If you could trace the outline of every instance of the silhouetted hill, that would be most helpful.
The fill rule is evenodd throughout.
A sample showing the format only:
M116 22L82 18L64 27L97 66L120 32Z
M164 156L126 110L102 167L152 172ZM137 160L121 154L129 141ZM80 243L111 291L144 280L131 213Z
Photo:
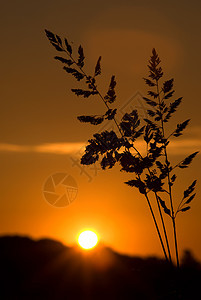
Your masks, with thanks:
M199 263L195 261L190 253L186 252L183 265L179 273L176 269L169 266L163 260L152 257L147 258L133 257L118 254L106 247L100 246L93 250L88 252L82 251L76 247L72 248L67 247L59 242L47 239L36 241L26 237L10 236L0 237L0 300L15 299L27 299L25 300L38 299L48 300L57 299L76 299L74 300L97 299L135 299L140 300L147 299L160 300L172 299L184 299L188 300L201 299L201 294L199 287L201 280L201 269ZM176 294L180 294L179 298Z

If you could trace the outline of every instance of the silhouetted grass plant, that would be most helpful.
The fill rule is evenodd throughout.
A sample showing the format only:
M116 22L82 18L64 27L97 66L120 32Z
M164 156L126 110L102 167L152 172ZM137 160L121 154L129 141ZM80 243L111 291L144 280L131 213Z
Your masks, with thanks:
M120 122L116 120L117 109L111 107L116 100L116 95L115 91L116 83L115 76L112 75L107 91L103 94L99 89L97 83L97 77L101 75L101 55L98 59L94 70L93 75L89 75L84 71L85 61L83 47L80 45L75 56L72 47L66 38L62 40L59 36L47 30L45 30L47 36L50 42L62 56L55 56L55 59L61 62L65 71L75 77L76 81L84 81L86 85L86 89L78 88L72 90L73 93L84 98L88 98L97 94L107 109L104 115L88 115L78 116L78 120L83 123L89 123L93 125L98 125L107 120L115 121L117 131L112 130L110 131L105 130L100 133L95 133L92 138L88 140L88 144L85 149L85 152L81 159L81 164L86 165L91 165L100 160L101 169L113 168L117 163L121 166L121 170L134 175L134 178L126 182L128 186L137 188L147 201L166 260L172 263L172 258L166 226L164 218L164 213L168 215L172 221L177 268L179 264L178 244L176 226L176 218L179 213L183 213L190 209L190 204L195 196L194 189L195 191L196 180L185 190L181 199L177 204L172 188L175 183L177 177L175 172L178 168L183 169L188 167L198 152L195 152L180 161L174 166L169 159L168 149L171 139L180 137L189 123L189 119L176 125L176 128L172 132L168 134L166 129L169 121L178 108L182 101L182 97L174 100L173 79L162 81L163 76L163 72L160 59L155 49L152 50L152 54L148 64L149 73L148 78L144 78L145 82L148 87L147 97L143 97L146 104L151 107L147 111L148 118L140 120L137 110L124 114ZM163 238L159 227L157 218L150 200L150 192L154 194L162 226ZM143 139L146 144L146 153L142 154L136 147L136 142L139 138Z

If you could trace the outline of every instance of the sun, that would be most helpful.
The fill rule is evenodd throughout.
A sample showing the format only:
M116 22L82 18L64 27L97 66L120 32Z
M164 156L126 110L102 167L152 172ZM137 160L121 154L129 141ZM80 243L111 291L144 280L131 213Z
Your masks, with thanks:
M88 250L93 248L97 245L98 241L98 237L96 233L94 231L88 230L84 230L86 231L82 231L79 235L78 239L78 243L83 249Z

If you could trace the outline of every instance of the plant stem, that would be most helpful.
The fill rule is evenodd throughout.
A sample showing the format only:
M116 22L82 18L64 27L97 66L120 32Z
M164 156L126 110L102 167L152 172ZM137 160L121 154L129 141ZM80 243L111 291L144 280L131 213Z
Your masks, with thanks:
M167 247L168 248L169 260L168 258L161 235L156 219L150 202L148 197L147 192L145 195L150 211L156 228L161 245L164 253L165 259L171 263L171 257L167 235L163 218L158 200L157 193L155 193L156 198L158 206L161 219L165 236ZM88 77L83 68L79 66L72 56L68 54L68 53L64 48L64 50L66 53L72 60L80 70L86 78ZM109 108L109 107L103 96L101 94L97 88L97 86L93 84L94 89L97 93L101 99L104 103L107 108L108 110ZM123 137L123 134L119 125L117 122L115 116L113 119L122 137ZM133 147L140 157L142 158L142 156L138 150L133 146ZM148 168L149 173L150 173L150 169Z
M166 229L163 217L161 210L161 209L158 198L157 192L154 192L158 208L162 224L163 230L165 237L166 244L168 251L169 261L171 265L172 263L171 253L170 250L169 243ZM134 149L139 155L143 160L143 158L139 151L133 146ZM151 174L151 172L149 167L146 169L148 169L150 176Z
M170 264L172 264L172 260L169 244L167 233L163 217L161 210L161 209L158 198L157 192L154 192L158 208L162 224L163 230L165 237L166 244L168 251L169 260ZM149 167L146 169L148 169L150 176L151 174L151 172ZM139 153L141 157L142 157L140 153ZM148 148L148 143L147 146Z
M163 218L160 207L158 200L157 193L155 193L156 198L159 210L162 223L165 236L167 247L168 248L169 260L168 259L167 255L162 238L160 232L155 216L151 205L148 197L147 192L145 195L150 211L158 234L162 248L164 253L165 259L171 263L172 263L170 251L167 235ZM109 110L108 104L105 101L101 94L100 93L96 87L96 90L106 106ZM123 137L123 135L117 122L114 116L114 121L122 137ZM133 146L134 149L138 154L142 159L142 156L138 150ZM150 170L148 167L149 172L150 174Z
M150 211L152 215L153 220L158 234L160 241L164 254L166 260L169 261L167 255L164 245L160 232L155 216L151 205L147 194L146 192L145 195Z
M174 209L173 204L172 193L170 177L169 164L167 152L167 146L166 146L164 141L163 140L164 151L165 157L165 161L168 168L167 173L168 184L169 190L169 196L171 208L171 218L172 220L174 237L175 247L176 256L177 268L179 268L179 262L178 247L177 240L176 227ZM161 117L161 126L162 130L163 138L165 141L165 132L163 118L163 114L161 110L161 103L159 91L159 87L158 80L156 80L156 84L158 96L159 106Z
M176 255L177 267L179 270L180 266L179 261L178 249L177 240L176 225L175 221L175 217L176 216L172 217L173 225L174 233L174 237L175 245Z
M173 205L172 192L170 179L169 170L168 173L168 181L169 191L169 195L171 207L171 217L173 226L174 236L175 247L176 257L177 266L179 269L179 263L178 246L177 239L176 228L175 217ZM166 162L168 161L167 152L165 147L165 154Z
M167 235L164 222L159 203L158 202L158 198L156 193L156 197L160 214L161 219L163 226L163 228L166 240L169 255L169 261L167 256L167 255L162 238L160 232L155 216L150 202L148 197L147 192L145 195L150 211L158 234L160 241L164 254L166 260L171 262L171 257L169 245L167 237ZM97 89L97 87L95 87L96 90L98 94L108 109L109 109L109 107L108 105L101 94ZM123 137L123 135L119 126L114 116L114 121L122 137ZM142 159L142 156L138 150L133 146L134 149ZM149 172L150 174L150 170L148 167Z
M168 254L170 263L172 264L172 259L170 250L168 238L165 226L164 220L162 215L161 208L159 202L157 193L155 193L155 195L157 202L158 207L161 220L162 224L165 237L167 249L168 249Z

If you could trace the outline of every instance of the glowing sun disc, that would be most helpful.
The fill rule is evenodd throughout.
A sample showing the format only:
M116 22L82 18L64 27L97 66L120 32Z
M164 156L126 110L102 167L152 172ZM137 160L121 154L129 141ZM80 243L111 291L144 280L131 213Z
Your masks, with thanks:
M88 230L85 231L84 231L79 235L78 239L78 243L82 248L88 250L86 249L90 249L94 247L95 247L98 241L98 237L96 233L92 231Z

